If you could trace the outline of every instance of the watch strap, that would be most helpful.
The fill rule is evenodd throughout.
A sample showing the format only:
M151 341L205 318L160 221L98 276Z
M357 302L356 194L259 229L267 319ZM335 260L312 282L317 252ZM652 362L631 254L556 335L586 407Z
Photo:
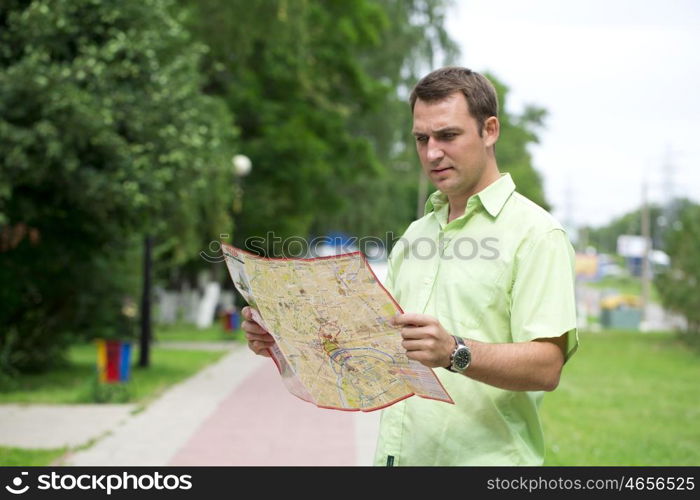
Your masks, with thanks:
M460 348L465 348L469 354L470 353L469 348L466 344L463 338L453 335L454 340L455 338L456 345L450 357L450 365L445 368L454 373L463 373L463 369L461 371L453 369L454 362L454 358Z
M455 347L453 351L450 356L449 363L449 365L445 368L450 371L454 373L458 373L457 371L452 368L454 357L457 351L460 347L465 345L463 339L457 336L452 335L452 336L455 341Z

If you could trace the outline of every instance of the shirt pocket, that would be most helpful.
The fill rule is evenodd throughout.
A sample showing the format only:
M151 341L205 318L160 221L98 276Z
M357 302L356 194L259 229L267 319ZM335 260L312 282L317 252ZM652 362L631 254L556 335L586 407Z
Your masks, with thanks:
M506 272L509 266L500 255L492 251L468 251L458 246L446 249L445 254L441 262L440 282L436 288L436 308L439 315L453 325L460 336L466 336L480 340L486 340L481 333L485 315L502 314L507 313L506 298L508 290ZM463 247L467 249L466 242Z
M394 286L392 292L395 298L405 312L418 313L423 313L429 300L438 275L439 267L437 252L429 247L413 247L401 252L394 256L395 262L394 268L396 271L393 276Z

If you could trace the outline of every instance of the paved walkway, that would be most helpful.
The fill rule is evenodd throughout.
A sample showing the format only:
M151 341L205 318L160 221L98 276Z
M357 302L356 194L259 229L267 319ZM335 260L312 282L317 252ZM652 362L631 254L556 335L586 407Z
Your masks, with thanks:
M154 343L154 347L178 350L176 349L187 350L212 351L220 351L234 348L240 346L233 340L229 340L225 341L162 341Z
M274 364L270 359L255 356L242 346L236 346L224 358L166 392L141 412L134 413L135 405L93 405L71 406L0 405L0 445L34 448L76 447L94 441L91 446L64 457L60 465L113 466L211 465L371 465L380 413L344 412L320 409L293 396L284 387Z
M136 406L131 404L79 405L45 405L1 404L0 409L0 446L36 449L41 448L47 449L80 446L100 437L127 420Z
M371 465L374 450L378 414L367 414L320 409L291 395L284 387L277 371L270 360L264 360L269 361L252 371L247 378L226 396L215 411L207 418L170 460L171 465Z

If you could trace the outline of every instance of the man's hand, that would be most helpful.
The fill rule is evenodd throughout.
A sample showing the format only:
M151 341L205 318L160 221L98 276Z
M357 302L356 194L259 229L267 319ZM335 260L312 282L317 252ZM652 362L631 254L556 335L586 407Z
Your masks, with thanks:
M394 326L401 326L402 344L406 350L408 358L418 361L422 364L431 368L446 367L450 364L450 359L456 344L454 339L443 327L436 317L422 314L404 313L393 317L391 321Z
M271 357L268 349L272 347L275 342L273 337L253 319L252 308L247 306L242 309L242 315L245 320L241 326L245 333L246 338L248 341L248 346L255 354L267 357Z

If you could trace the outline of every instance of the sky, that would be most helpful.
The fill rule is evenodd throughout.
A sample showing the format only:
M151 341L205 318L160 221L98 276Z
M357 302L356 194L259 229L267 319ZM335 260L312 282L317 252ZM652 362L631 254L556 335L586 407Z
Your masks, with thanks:
M591 0L572 2L549 0L456 0L447 18L447 30L461 49L459 64L480 72L489 71L510 88L506 109L518 113L527 103L546 108L548 112L545 129L540 132L540 143L531 147L534 165L543 177L547 199L552 204L554 216L571 229L585 225L598 226L639 207L642 202L642 186L647 183L650 202L662 202L673 196L686 196L700 203L700 15L700 0Z

